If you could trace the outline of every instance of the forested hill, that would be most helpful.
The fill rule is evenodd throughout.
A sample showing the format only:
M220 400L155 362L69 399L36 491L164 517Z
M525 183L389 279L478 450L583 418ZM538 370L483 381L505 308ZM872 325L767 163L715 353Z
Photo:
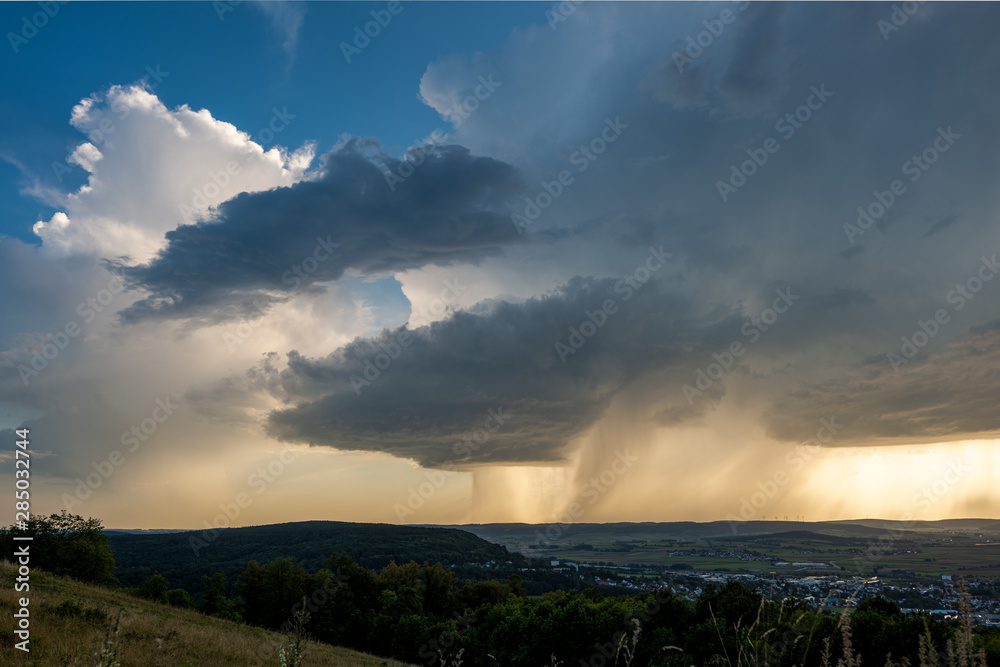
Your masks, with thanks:
M511 560L517 567L525 567L528 560L518 554L510 554L505 547L493 544L463 530L439 527L421 527L324 521L307 521L250 527L173 533L139 534L107 532L117 565L116 575L123 586L138 586L156 571L166 577L172 586L179 586L193 592L201 590L201 577L221 570L231 583L252 559L264 564L278 558L289 557L312 571L322 568L330 556L342 552L352 556L363 568L380 569L393 560L399 565L409 561L439 563L445 566Z

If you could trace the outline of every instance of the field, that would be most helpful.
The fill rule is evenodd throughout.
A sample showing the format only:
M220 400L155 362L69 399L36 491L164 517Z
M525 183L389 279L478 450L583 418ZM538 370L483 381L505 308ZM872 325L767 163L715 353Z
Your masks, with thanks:
M118 592L39 572L30 574L30 593L18 593L14 591L15 567L3 560L0 564L0 615L3 619L0 629L0 665L93 666L105 640L110 618L122 610L119 639L122 667L194 667L279 665L279 648L284 637L280 634L140 599ZM313 642L306 649L307 664L331 667L405 667L404 663ZM30 598L30 654L15 649L14 618L18 598L26 595Z
M884 578L933 579L945 575L1000 577L1000 520L972 520L902 523L878 520L832 522L760 521L732 524L727 522L691 523L580 524L561 527L558 531L522 524L462 525L465 530L525 554L571 562L608 564L619 567L637 565L676 570L750 572L871 574L877 572ZM828 567L794 566L794 563L828 564Z

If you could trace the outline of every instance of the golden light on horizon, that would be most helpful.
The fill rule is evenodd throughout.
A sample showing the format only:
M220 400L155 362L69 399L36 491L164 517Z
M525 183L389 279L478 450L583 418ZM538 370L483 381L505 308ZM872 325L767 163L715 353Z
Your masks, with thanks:
M830 515L815 518L857 518L872 517L901 520L933 520L958 516L977 517L976 507L983 513L989 513L1000 478L1000 440L971 440L957 442L907 446L855 447L831 448L822 452L806 470L808 487L816 489L816 505L821 511L825 508Z

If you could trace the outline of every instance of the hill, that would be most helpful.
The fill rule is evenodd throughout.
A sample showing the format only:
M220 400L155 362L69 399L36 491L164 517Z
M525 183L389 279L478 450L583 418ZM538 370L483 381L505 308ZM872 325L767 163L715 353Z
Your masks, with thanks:
M189 666L208 667L238 665L254 666L279 665L278 649L284 637L278 633L151 602L116 591L84 584L71 579L33 570L30 576L30 655L14 648L13 617L18 598L26 594L14 591L15 567L7 561L0 561L0 614L5 619L0 628L0 664L11 665L28 663L42 665L94 665L94 653L101 649L111 617L123 608L118 641L121 648L122 667L166 667ZM311 641L306 648L306 664L330 667L406 667L404 663Z
M720 538L718 539L739 540L749 542L766 542L770 541L785 542L792 542L799 541L828 543L828 544L851 545L856 543L856 540L851 538L822 534L807 530L793 530L788 531L743 537Z
M743 522L718 521L700 522L683 521L675 522L627 522L596 524L578 523L564 527L551 542L558 543L589 542L596 544L616 541L643 540L648 541L671 540L677 541L710 540L737 537L741 538L768 537L776 534L802 531L855 540L878 539L891 529L894 535L907 534L943 535L957 532L982 533L1000 536L1000 520L982 519L968 519L906 522L874 519L809 522L801 521L759 520ZM539 538L539 531L546 527L520 523L495 523L491 524L470 524L455 526L485 539L519 549L533 545L537 547L546 546Z
M528 560L518 554L510 554L505 547L491 543L463 530L441 527L421 527L324 521L299 522L207 531L143 534L106 532L117 563L116 575L123 586L138 586L156 571L166 577L172 587L181 587L195 594L202 590L201 577L221 570L230 582L253 560L263 563L282 557L290 557L310 571L321 569L330 556L343 552L353 557L362 567L380 569L392 561L402 564L411 560L457 566L479 563L514 561L515 565L526 566Z

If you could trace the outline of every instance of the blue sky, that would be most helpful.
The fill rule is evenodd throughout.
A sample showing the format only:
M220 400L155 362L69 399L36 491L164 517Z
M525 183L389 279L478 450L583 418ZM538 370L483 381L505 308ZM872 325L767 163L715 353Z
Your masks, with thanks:
M1000 516L1000 424L995 407L1000 346L1000 229L997 4L983 3L612 3L407 3L349 64L340 47L389 3L70 3L22 44L22 18L45 10L37 3L0 3L0 77L0 301L11 316L0 321L0 428L29 426L38 452L37 496L41 505L101 516L113 527L197 527L247 486L247 475L289 450L296 460L240 522L322 519L407 522L553 521L591 480L626 455L642 461L586 511L585 521L710 520L736 516L767 480L786 479L765 512L811 518ZM90 478L136 428L150 441L105 479ZM953 466L972 472L928 503L919 496Z
M81 99L114 84L128 85L148 75L147 66L169 74L154 90L166 105L210 109L215 117L250 132L267 124L275 107L297 116L281 139L289 146L316 140L322 152L334 144L341 133L377 137L390 149L401 150L445 125L437 113L418 100L419 81L428 63L443 55L489 49L504 41L514 29L545 21L543 5L517 2L449 3L427 2L409 3L375 40L375 44L347 63L339 45L354 40L354 27L371 21L370 11L385 11L386 3L319 2L301 5L305 17L292 61L283 48L284 34L268 15L247 2L233 5L204 2L161 2L153 3L68 3L16 54L5 39L0 68L3 89L20 92L0 100L0 151L17 159L29 173L53 185L58 182L50 164L61 161L81 141L81 134L69 125L69 110ZM31 242L30 225L40 216L48 217L53 210L18 194L24 175L13 165L0 162L0 232ZM0 3L0 27L20 29L22 17L40 11L37 3ZM64 175L66 185L78 186L85 181L83 170Z

